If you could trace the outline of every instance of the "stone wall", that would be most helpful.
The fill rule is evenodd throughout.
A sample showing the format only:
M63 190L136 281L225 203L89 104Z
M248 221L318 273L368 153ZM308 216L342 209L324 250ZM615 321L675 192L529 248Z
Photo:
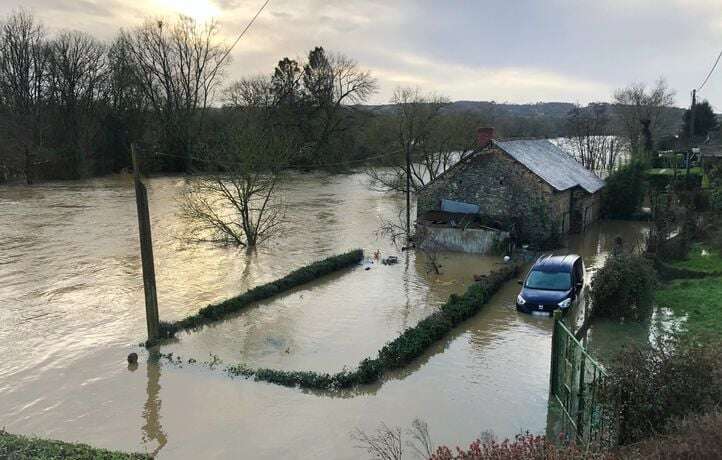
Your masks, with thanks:
M417 204L417 212L421 221L425 212L439 209L441 198L480 205L480 214L486 218L500 222L502 229L514 233L520 240L533 243L539 243L547 240L553 232L569 231L571 219L570 209L572 197L571 190L559 192L508 155L496 148L490 148L469 159L466 163L455 166L419 193Z
M455 228L444 226L437 226L420 224L417 228L417 237L420 249L457 251L461 252L481 254L492 254L494 250L502 246L509 237L509 233L489 228Z
M601 190L594 194L590 194L581 189L575 189L572 193L572 205L571 209L572 217L572 225L570 229L571 232L581 232L594 222L598 220L601 214Z

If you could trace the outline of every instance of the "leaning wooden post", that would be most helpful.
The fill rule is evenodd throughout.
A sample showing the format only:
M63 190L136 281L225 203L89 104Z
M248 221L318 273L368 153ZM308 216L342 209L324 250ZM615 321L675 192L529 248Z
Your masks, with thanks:
M146 314L148 338L148 343L153 343L159 338L159 320L155 279L154 264L151 229L148 204L147 190L141 179L134 145L131 144L131 148L137 209L140 245L141 253L145 299Z

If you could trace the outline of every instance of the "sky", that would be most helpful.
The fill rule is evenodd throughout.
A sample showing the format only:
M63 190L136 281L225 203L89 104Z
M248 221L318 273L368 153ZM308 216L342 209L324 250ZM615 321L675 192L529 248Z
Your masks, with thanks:
M379 90L369 103L386 103L397 86L413 86L456 100L492 100L498 102L525 103L556 101L585 103L611 100L614 89L636 82L652 83L662 75L676 92L676 106L688 106L692 89L699 86L722 48L722 0L450 0L446 1L378 0L272 0L232 53L232 61L225 74L226 81L258 74L270 74L277 62L285 56L302 59L315 45L350 56L378 80ZM265 0L2 0L0 14L4 16L20 6L28 8L53 32L65 29L83 30L110 42L121 28L137 27L147 16L171 19L181 12L202 21L213 18L220 23L222 39L232 42ZM718 112L722 110L722 64L700 93L700 99L707 99Z

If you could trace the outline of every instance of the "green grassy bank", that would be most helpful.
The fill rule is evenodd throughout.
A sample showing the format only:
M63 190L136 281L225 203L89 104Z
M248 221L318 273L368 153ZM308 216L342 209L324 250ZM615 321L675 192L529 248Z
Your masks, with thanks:
M147 455L142 454L114 452L109 450L99 449L83 444L68 443L59 441L46 440L9 434L0 429L0 459L24 460L29 459L52 460L60 459L67 460L139 460L153 458Z
M713 338L717 339L722 336L722 275L722 258L719 252L702 243L695 243L692 247L686 258L682 260L668 261L667 264L677 270L679 279L672 280L655 293L657 306L670 308L677 316L687 318L683 326L686 332L696 336Z

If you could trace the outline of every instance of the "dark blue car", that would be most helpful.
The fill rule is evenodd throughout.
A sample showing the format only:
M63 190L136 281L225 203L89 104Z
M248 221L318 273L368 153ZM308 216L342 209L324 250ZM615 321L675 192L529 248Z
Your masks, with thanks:
M557 309L567 310L578 301L584 281L584 265L581 257L577 255L571 255L555 256L550 255L540 257L534 264L523 281L519 281L523 288L517 297L516 304L517 310L526 313L540 313L549 314Z

